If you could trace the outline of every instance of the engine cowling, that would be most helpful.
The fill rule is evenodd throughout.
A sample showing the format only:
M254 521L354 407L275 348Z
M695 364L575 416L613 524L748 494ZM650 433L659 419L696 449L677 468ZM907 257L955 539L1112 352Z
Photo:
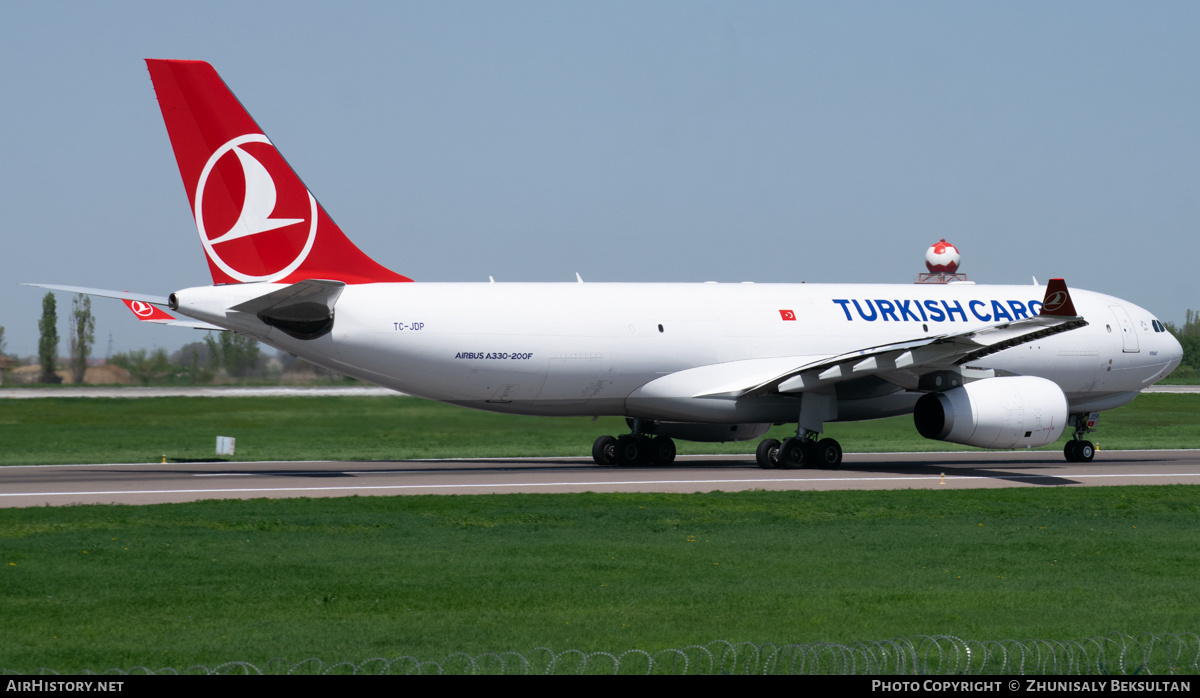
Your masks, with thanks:
M979 380L945 392L929 393L919 398L914 411L914 420L919 433L927 438L986 448L1007 449L1038 447L1054 442L1061 436L1067 423L1068 409L1066 397L1058 385L1046 379L1028 376L1016 376Z

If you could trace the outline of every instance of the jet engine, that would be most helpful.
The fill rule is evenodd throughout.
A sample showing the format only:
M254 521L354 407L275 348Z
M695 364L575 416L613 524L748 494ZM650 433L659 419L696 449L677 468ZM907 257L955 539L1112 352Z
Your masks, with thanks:
M945 392L927 393L918 400L914 412L914 420L919 433L926 438L993 449L1006 449L1038 447L1054 442L1061 436L1067 424L1068 408L1066 397L1058 385L1046 379L1029 376L991 378L972 382Z

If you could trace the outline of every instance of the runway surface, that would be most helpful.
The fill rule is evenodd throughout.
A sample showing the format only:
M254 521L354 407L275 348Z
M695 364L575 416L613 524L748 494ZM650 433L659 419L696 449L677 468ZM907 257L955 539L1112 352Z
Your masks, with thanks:
M491 494L521 492L694 492L751 490L942 489L1200 483L1200 450L1100 452L1091 464L1068 464L1060 452L995 452L848 454L839 470L762 470L747 456L683 456L671 467L618 468L597 466L586 458L502 459L366 462L203 462L159 464L0 466L0 508L87 503L144 504L219 499L406 495L411 494Z

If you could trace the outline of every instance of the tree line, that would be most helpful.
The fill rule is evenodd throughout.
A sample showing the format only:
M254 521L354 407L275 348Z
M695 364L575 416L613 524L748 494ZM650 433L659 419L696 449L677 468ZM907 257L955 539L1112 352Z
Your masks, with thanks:
M69 356L68 367L75 383L82 383L91 349L94 342L94 318L91 312L91 301L89 295L77 294L72 303L72 309L69 318ZM43 299L43 312L39 322L39 359L41 370L40 383L62 383L62 377L57 374L59 336L57 328L57 314L56 299L53 293L47 293Z
M1183 357L1180 365L1171 375L1171 379L1190 381L1197 379L1200 375L1200 312L1188 309L1186 313L1185 324L1181 327L1176 327L1173 323L1167 322L1163 324L1176 338L1180 343L1183 350Z

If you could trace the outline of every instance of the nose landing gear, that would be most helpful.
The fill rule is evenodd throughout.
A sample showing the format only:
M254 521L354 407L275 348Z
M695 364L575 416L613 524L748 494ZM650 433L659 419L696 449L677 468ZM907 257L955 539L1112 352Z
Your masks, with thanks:
M1083 440L1073 440L1066 443L1064 450L1064 454L1068 462L1090 462L1094 459L1095 449L1091 441Z
M1095 454L1095 444L1083 438L1089 433L1097 430L1095 428L1099 416L1098 412L1074 414L1070 415L1068 423L1074 427L1073 439L1067 442L1064 448L1064 455L1067 461L1075 463L1082 462L1091 462Z

